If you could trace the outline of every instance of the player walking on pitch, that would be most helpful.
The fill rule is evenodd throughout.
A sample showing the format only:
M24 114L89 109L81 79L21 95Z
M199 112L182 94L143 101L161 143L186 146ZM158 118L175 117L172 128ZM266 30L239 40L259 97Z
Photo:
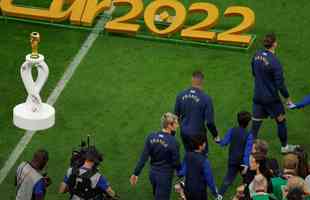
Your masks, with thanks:
M284 107L282 103L279 95L279 91L285 99L288 106L293 105L287 88L285 84L282 65L280 63L278 59L275 55L275 51L277 47L277 42L275 34L267 34L264 39L263 43L265 48L264 50L259 50L254 56L252 60L252 72L254 79L254 87L253 110L253 114L252 133L254 138L257 138L258 133L262 123L263 119L269 116L275 119L277 126L278 136L280 140L281 144L281 152L284 153L289 152L294 150L296 146L294 145L288 145L287 131L287 127Z

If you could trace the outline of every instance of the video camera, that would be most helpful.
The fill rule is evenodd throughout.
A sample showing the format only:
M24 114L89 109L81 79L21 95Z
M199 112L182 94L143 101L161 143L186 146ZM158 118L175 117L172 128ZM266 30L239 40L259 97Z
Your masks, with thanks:
M97 168L99 164L103 161L103 155L96 149L95 145L90 145L90 135L88 135L87 138L87 142L86 142L82 140L81 143L78 148L74 149L72 152L70 163L70 166L73 168L80 168L84 163L86 159L94 161L95 164L94 167Z

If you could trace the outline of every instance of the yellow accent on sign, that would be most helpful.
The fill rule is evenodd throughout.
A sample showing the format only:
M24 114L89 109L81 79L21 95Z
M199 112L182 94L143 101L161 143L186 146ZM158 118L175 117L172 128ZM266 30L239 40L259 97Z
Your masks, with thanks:
M144 14L144 21L149 30L153 33L159 36L167 36L179 31L183 26L185 22L186 16L186 10L182 3L178 1L174 0L155 0L146 7ZM167 28L160 30L156 27L154 20L157 11L161 9L168 9L166 8L174 9L175 11L175 17Z
M243 17L243 21L237 26L231 29L224 32L218 34L217 39L218 41L223 42L236 43L249 44L251 40L252 37L249 35L239 35L247 31L254 26L255 22L255 14L250 8L244 7L234 6L232 7L227 8L224 14L225 17L236 16L241 16Z
M201 40L201 39L206 40L214 40L216 36L216 32L205 31L212 28L218 23L219 19L219 10L214 4L208 3L195 3L190 6L189 11L192 13L201 12L205 12L208 14L206 18L201 22L197 24L183 30L182 29L181 35L183 38L187 38Z
M168 12L166 11L162 12L159 16L160 20L165 21L167 21L170 16Z
M116 32L134 34L140 29L140 25L131 23L129 23L130 20L134 20L138 18L142 15L143 11L143 1L141 0L115 0L113 2L115 6L118 6L130 4L132 7L130 11L125 15L112 20L112 21L107 22L105 29L111 32Z

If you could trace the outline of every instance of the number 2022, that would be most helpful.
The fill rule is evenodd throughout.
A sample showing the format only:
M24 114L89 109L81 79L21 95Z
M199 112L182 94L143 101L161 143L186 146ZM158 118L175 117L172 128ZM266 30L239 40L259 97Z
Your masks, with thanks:
M193 3L189 8L189 13L204 12L208 14L206 18L200 22L192 26L182 29L186 19L186 10L183 4L176 0L154 0L145 8L144 15L144 20L145 24L149 30L156 35L163 37L169 36L181 30L181 37L185 39L202 40L216 41L223 43L232 43L245 45L251 43L252 35L242 35L255 25L255 13L250 8L246 7L236 6L228 7L224 13L224 17L237 16L242 16L243 20L239 25L226 31L218 33L210 31L209 30L216 26L219 20L219 9L213 4L205 2L201 2ZM125 15L108 22L105 27L107 31L112 32L135 34L141 29L139 24L132 23L128 22L139 18L143 12L144 6L142 0L114 0L113 2L115 6L127 5L131 5L131 10ZM169 26L164 29L158 29L155 24L155 16L158 11L169 8L175 10L175 16L169 25Z

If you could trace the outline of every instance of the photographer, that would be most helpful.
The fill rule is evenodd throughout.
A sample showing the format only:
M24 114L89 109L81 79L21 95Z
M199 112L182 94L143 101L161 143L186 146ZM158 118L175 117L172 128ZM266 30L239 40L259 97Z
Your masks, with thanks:
M50 183L50 179L46 176L41 175L41 171L43 170L46 165L48 161L48 153L45 149L41 149L36 151L31 162L22 162L17 169L16 174L15 184L17 188L16 196L16 200L43 200L45 196L46 190Z
M97 166L102 160L102 156L97 150L94 146L91 146L86 149L81 156L84 161L81 166L73 166L69 168L63 182L61 184L59 189L59 193L64 193L69 192L71 196L70 195L70 200L98 200L115 199L116 197L115 193L109 185L107 181L98 171Z

